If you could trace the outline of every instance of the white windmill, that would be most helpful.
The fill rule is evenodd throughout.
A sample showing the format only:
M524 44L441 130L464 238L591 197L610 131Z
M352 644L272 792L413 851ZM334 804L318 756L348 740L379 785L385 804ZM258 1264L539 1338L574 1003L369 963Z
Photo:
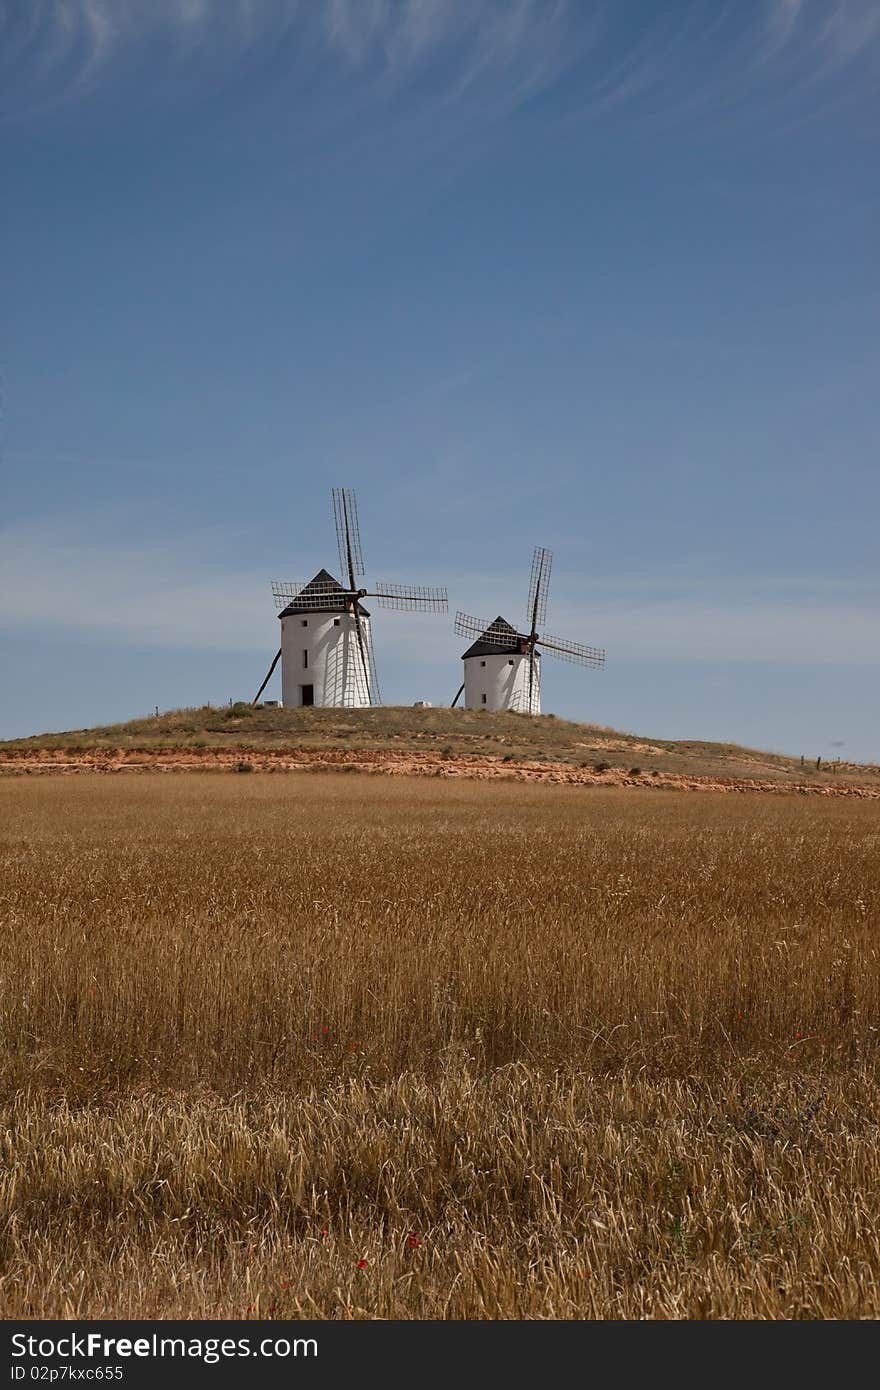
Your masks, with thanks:
M348 588L323 568L307 583L272 582L272 589L281 622L281 646L253 702L257 703L280 658L282 665L282 705L291 706L361 707L381 704L373 655L370 614L360 600L373 596L380 607L406 611L447 612L446 588L380 583L371 591L357 583L364 573L356 498L353 489L334 488L332 492L341 573L348 581Z
M464 680L452 703L454 707L464 691L466 709L509 709L531 714L540 714L541 654L546 652L566 661L597 669L604 667L604 650L552 636L542 635L538 629L545 622L552 553L541 547L535 547L529 586L527 614L528 632L520 632L501 616L488 623L459 611L455 618L455 633L477 639L463 654Z

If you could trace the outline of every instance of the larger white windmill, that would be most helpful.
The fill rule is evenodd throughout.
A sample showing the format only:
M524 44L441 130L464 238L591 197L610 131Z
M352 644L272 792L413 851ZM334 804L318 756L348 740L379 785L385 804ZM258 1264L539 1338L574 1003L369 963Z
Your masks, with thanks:
M282 663L282 705L291 706L361 707L381 704L373 654L370 613L360 600L373 596L380 607L407 611L446 612L448 607L446 588L380 583L371 591L357 582L364 574L356 498L352 489L334 487L332 495L341 573L348 581L348 588L323 568L306 583L272 582L272 589L281 622L281 646L253 702L258 701L280 659Z
M563 660L598 669L605 665L604 650L553 636L543 635L537 630L545 622L552 553L541 547L536 547L533 555L526 620L529 631L520 632L501 616L489 623L459 611L455 618L455 631L458 635L477 638L463 654L464 680L452 703L454 708L463 692L467 709L509 709L531 714L540 714L541 654L546 652Z

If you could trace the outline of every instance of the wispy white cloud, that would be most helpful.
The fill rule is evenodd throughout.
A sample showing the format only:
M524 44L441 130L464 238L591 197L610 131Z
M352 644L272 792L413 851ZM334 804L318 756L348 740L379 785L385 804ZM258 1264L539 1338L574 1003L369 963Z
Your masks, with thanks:
M17 0L0 0L0 29L9 61L0 65L14 85L19 100L32 108L49 97L60 101L86 89L139 42L160 37L173 60L196 57L202 67L232 65L245 49L263 44L267 50L292 33L312 52L322 52L350 75L371 82L377 95L408 83L439 58L450 64L439 96L460 98L473 86L489 87L515 105L557 78L577 57L579 24L568 0L345 0L33 0L23 8Z
M766 0L763 34L754 53L753 69L769 68L767 93L791 110L804 103L800 115L821 114L833 101L820 95L820 89L838 77L843 70L863 64L867 78L866 90L876 92L880 65L880 8L874 0Z
M756 63L765 63L795 38L799 21L803 18L807 0L773 0L766 8L765 24L766 30L764 41L760 45L756 54Z
M27 0L0 0L0 75L6 95L1 107L11 116L87 91L140 43L160 38L152 62L198 62L200 75L235 65L245 51L277 49L284 38L333 65L348 82L363 84L376 100L417 85L420 98L434 109L479 99L483 113L503 115L576 73L569 96L573 115L593 118L634 105L654 120L702 109L760 108L762 101L791 105L801 93L866 60L875 80L880 49L880 8L875 0L763 0L752 6L696 0L669 8L612 3L608 0Z
M608 22L603 44L597 47L569 119L597 118L624 111L641 126L659 131L669 127L711 132L730 119L781 132L843 104L876 94L880 57L880 7L871 0L763 0L756 5L718 4L716 0L692 0L691 4L649 11L642 25L632 25L632 12L625 7L606 11ZM851 81L843 92L836 81L847 68Z
M205 532L163 544L115 540L106 520L87 526L80 518L65 519L9 526L0 530L0 627L69 636L81 632L140 645L184 645L217 650L262 650L274 634L271 620L274 612L265 573L221 561L228 537Z
M265 562L244 539L209 531L153 542L120 540L104 518L86 525L78 518L60 518L37 524L19 524L0 529L0 629L99 637L111 643L264 653L278 636ZM825 575L684 579L634 575L625 580L587 578L574 585L560 572L555 578L547 629L607 649L610 661L664 660L864 665L880 665L880 576L858 582ZM417 642L421 662L440 671L456 656L460 640L451 635L451 619L428 620L383 612L376 642L387 659L404 659ZM449 583L450 606L492 618L499 610L515 623L523 616L525 574L460 570ZM392 580L413 577L388 571L383 577ZM236 553L245 556L238 564L227 558ZM440 583L448 575L427 575Z
M601 642L620 659L653 661L672 660L727 663L777 662L786 664L880 666L880 579L869 585L848 584L825 576L770 576L758 579L679 582L658 593L656 583L644 582L631 593L610 594L605 586L592 587L587 610L592 641ZM567 605L563 620L584 625L584 610Z

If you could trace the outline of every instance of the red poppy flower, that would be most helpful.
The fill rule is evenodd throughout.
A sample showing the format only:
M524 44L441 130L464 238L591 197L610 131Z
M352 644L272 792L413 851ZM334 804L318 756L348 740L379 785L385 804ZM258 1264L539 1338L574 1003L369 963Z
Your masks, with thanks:
M360 1270L367 1268L369 1262L366 1258L362 1258L357 1261L357 1268Z
M420 1247L422 1243L417 1234L411 1233L407 1239L407 1245L410 1249L414 1249Z

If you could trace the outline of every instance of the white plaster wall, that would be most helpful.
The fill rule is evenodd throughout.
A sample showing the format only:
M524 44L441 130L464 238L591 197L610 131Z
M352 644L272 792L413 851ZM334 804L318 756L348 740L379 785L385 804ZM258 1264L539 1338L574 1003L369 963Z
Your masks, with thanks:
M529 658L525 655L495 655L470 657L463 661L465 690L464 695L465 709L510 709L540 714L540 657L536 652L532 696L532 708L529 712ZM487 697L485 703L481 700L484 693Z
M295 614L281 619L282 704L286 707L302 705L302 686L312 684L315 706L358 707L370 705L368 684L365 678L354 617L346 612L311 612L304 614ZM362 616L361 625L367 644L369 638L370 620ZM308 665L304 665L303 654L308 651Z

